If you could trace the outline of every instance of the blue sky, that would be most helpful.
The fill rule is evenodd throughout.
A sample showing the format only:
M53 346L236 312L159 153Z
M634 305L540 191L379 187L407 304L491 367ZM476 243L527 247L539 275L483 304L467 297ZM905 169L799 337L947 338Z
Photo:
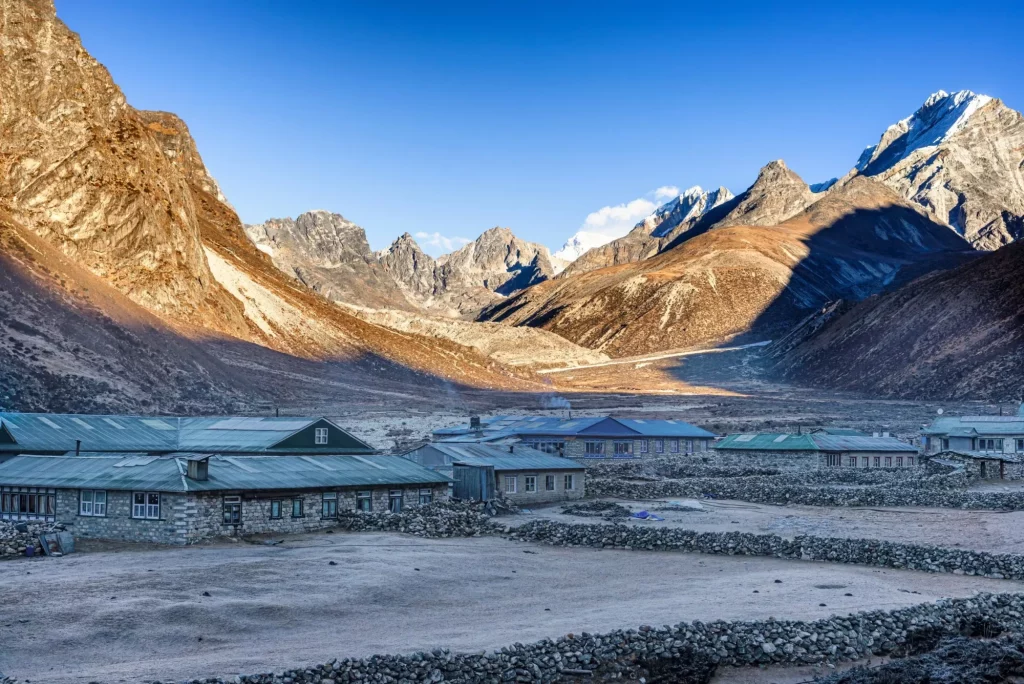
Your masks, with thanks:
M765 162L780 157L810 183L844 173L888 125L911 113L935 90L970 89L1001 98L1014 109L1024 109L1024 52L1018 39L1024 11L1017 3L976 4L969 9L955 3L701 3L506 2L432 3L185 0L163 3L128 0L56 0L58 15L74 30L138 108L172 110L187 121L206 163L245 222L298 214L314 207L336 211L366 228L372 247L381 249L402 232L439 236L419 240L434 255L443 251L444 239L470 238L495 225L509 226L521 237L557 247L599 209L635 202L632 209L604 213L628 221L662 186L745 189Z

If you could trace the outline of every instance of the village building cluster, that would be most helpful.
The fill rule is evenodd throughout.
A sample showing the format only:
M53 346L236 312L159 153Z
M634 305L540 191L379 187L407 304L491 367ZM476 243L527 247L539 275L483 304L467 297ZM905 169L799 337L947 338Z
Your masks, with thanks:
M325 417L160 417L0 413L0 521L60 523L78 536L185 545L213 537L313 531L336 525L341 514L392 512L451 498L478 501L503 500L521 508L584 498L588 464L616 460L685 457L725 466L758 466L793 472L827 468L961 470L980 478L1024 479L1024 405L1015 416L941 416L922 430L919 445L884 433L869 434L846 428L822 428L794 433L745 433L720 436L680 420L649 420L608 417L494 416L434 431L429 442L404 452L386 455Z

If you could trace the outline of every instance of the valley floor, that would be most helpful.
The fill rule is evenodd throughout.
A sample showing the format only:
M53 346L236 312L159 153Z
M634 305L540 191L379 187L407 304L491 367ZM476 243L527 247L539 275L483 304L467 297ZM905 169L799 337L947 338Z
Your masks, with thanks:
M67 557L8 562L0 575L4 610L0 622L0 672L27 680L61 684L90 682L135 682L270 671L346 657L442 648L469 652L568 634L701 620L813 619L875 608L889 609L980 592L1024 591L1024 582L777 559L554 547L512 542L493 537L429 540L402 535L334 533L291 537L278 546L240 542L172 549L148 549L83 542L83 552Z

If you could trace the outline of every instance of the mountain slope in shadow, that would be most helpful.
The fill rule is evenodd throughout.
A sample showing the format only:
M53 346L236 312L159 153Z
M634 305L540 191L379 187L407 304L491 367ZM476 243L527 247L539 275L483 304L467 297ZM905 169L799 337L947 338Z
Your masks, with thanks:
M485 312L486 320L542 327L581 345L620 356L715 344L745 333L772 335L788 328L812 310L838 298L861 299L902 281L901 273L921 274L933 267L948 266L952 254L959 258L972 253L964 240L880 184L862 177L832 191L801 213L775 226L734 225L709 229L652 258L542 283Z

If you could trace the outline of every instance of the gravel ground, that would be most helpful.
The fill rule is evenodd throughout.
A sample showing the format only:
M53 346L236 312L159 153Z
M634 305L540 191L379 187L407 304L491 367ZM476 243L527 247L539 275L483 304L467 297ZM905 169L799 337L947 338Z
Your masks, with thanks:
M806 506L775 506L728 500L699 500L704 511L684 511L664 510L669 501L616 501L635 511L646 510L664 518L664 523L623 518L615 521L636 525L655 525L679 527L705 532L728 532L773 533L788 538L803 534L818 536L877 539L904 543L925 544L992 552L1024 554L1024 537L1018 533L1024 525L1024 511L1008 512L935 508L829 508ZM537 516L570 523L581 522L586 519L561 513L562 505L530 509L530 514L518 518L516 522L524 523Z
M128 682L275 670L342 657L445 647L469 652L566 634L691 620L788 618L813 619L860 610L897 607L983 591L1024 591L1024 583L774 559L574 549L512 543L498 538L428 540L399 535L334 533L293 537L278 547L241 543L170 549L106 550L5 564L0 579L0 671L23 679L48 682Z

